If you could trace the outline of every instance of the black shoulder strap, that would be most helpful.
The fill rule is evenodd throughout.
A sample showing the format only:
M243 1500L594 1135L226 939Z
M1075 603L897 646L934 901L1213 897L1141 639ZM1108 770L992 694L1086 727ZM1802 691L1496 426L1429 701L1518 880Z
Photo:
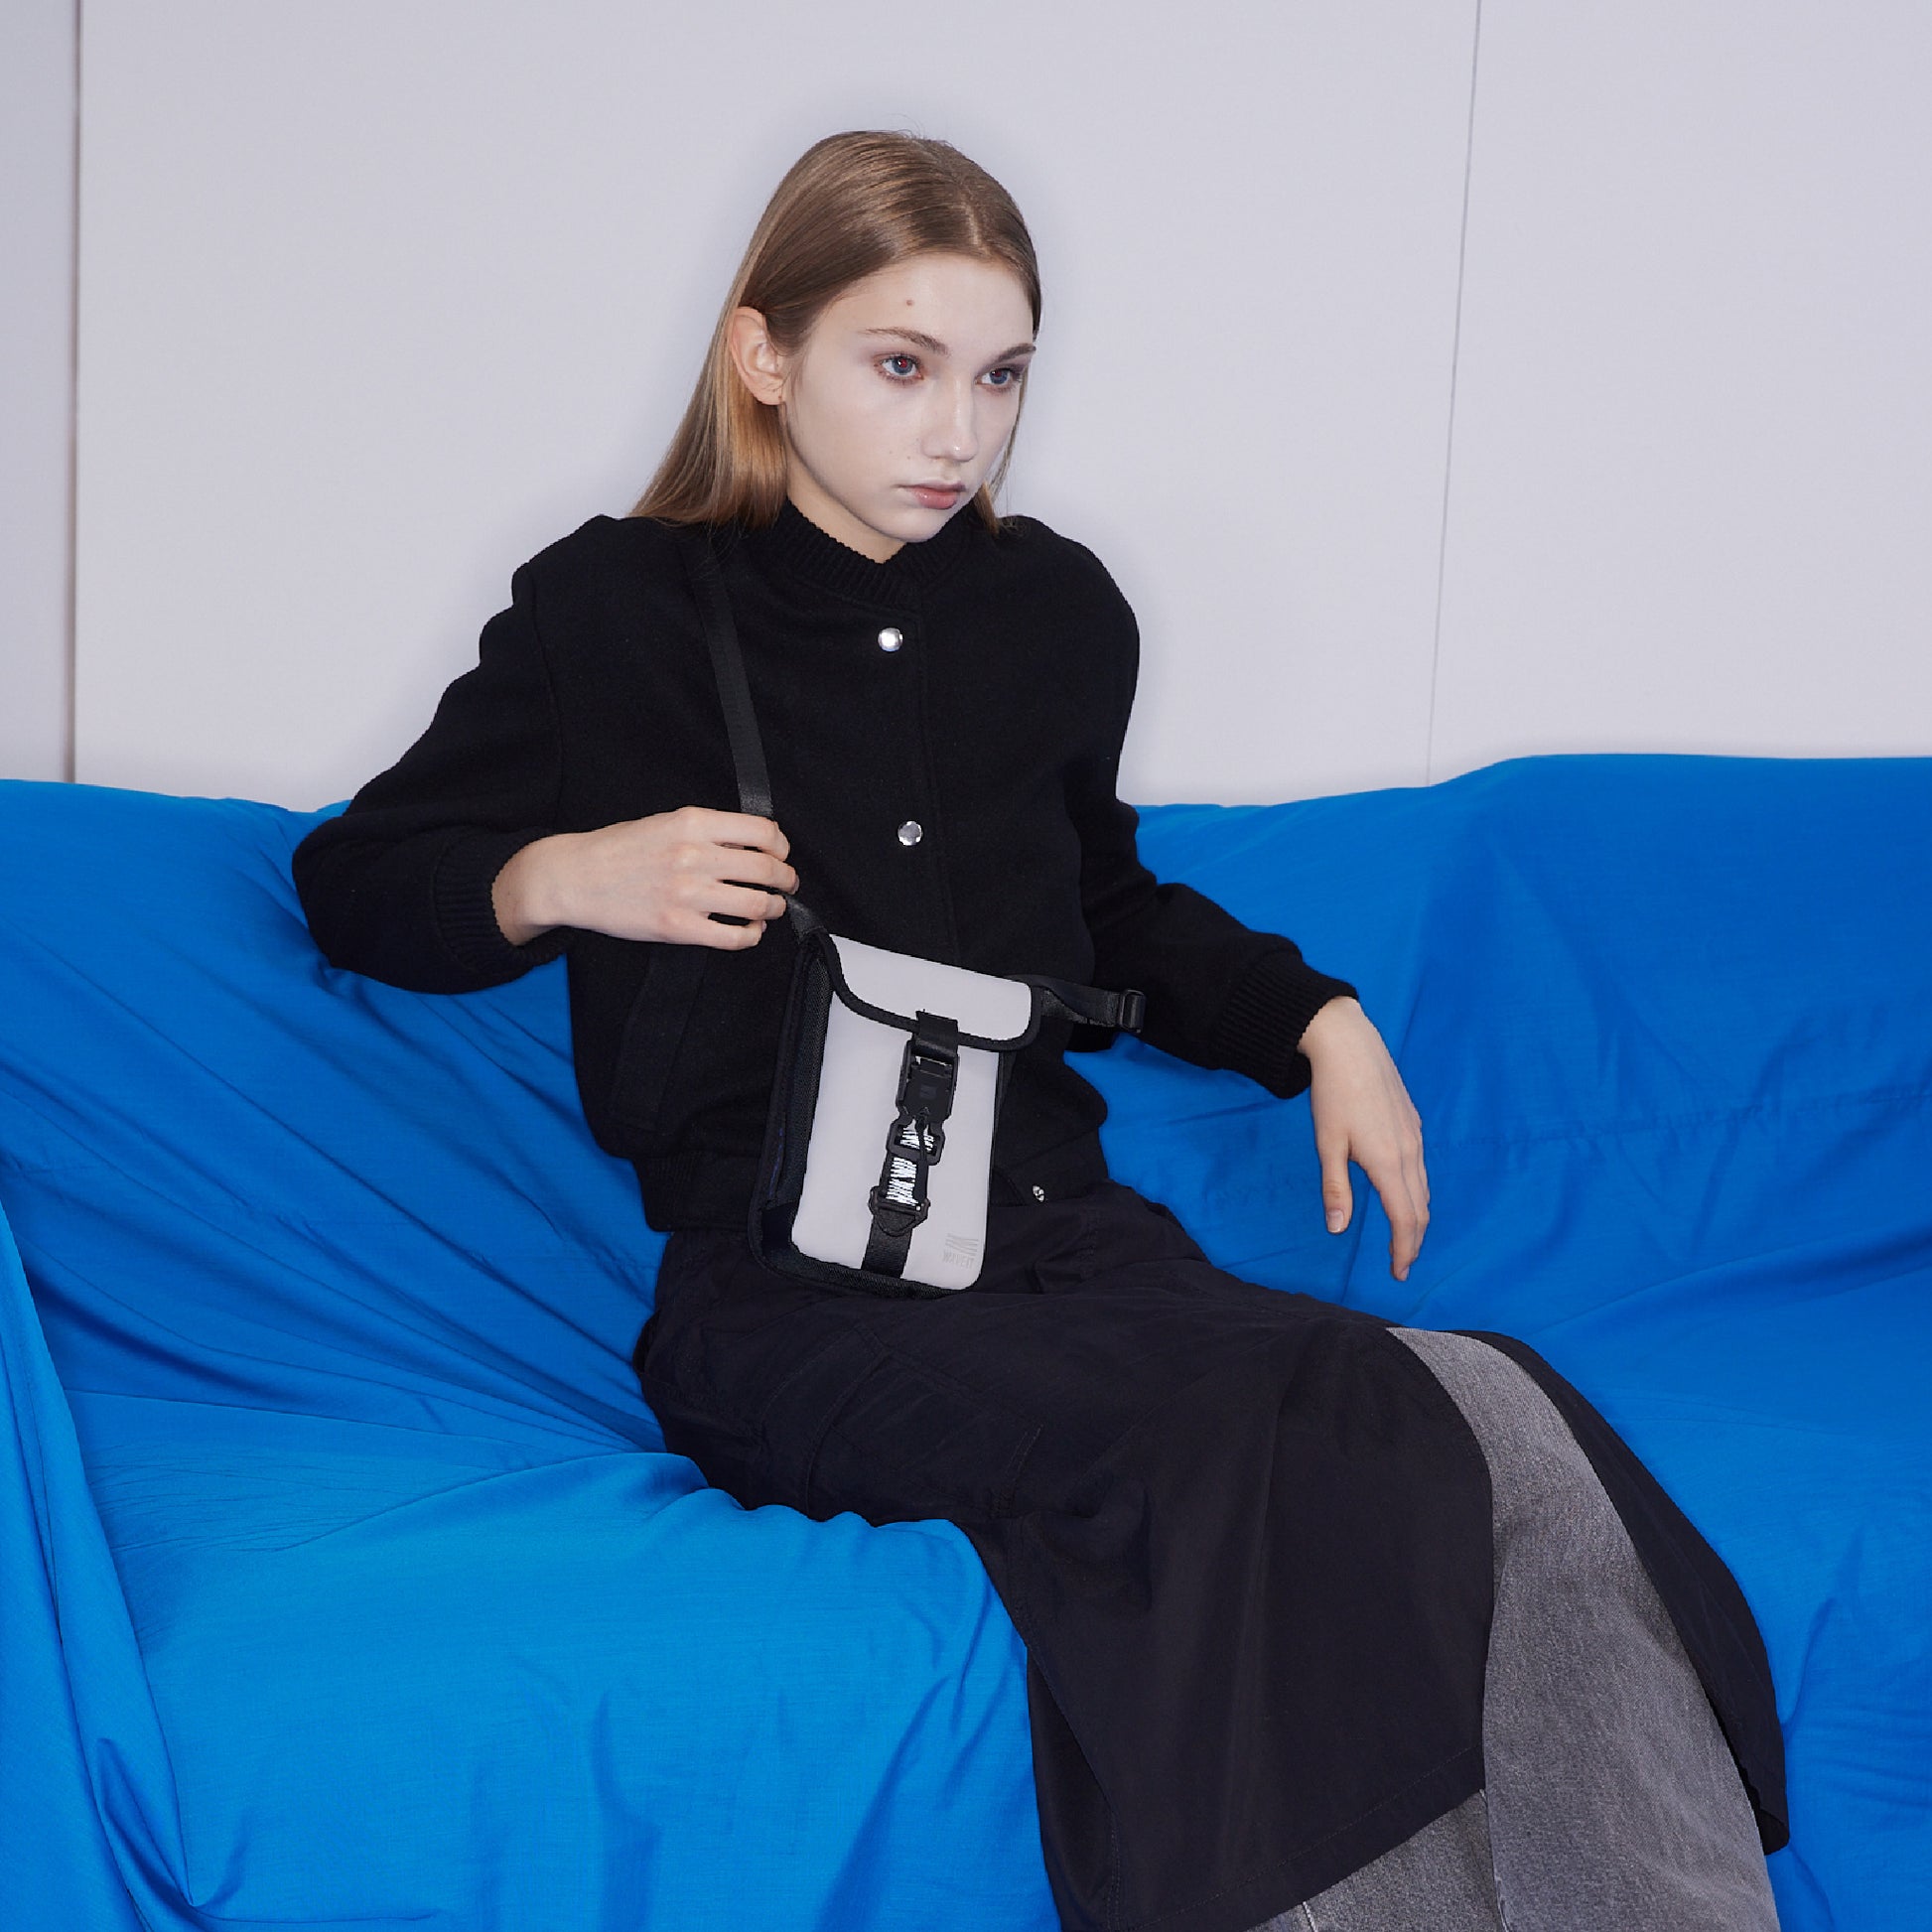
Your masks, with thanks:
M723 574L705 526L690 526L678 548L697 604L723 709L736 775L741 810L750 815L771 818L773 810L768 770Z
M774 814L769 774L725 580L706 525L685 526L678 549L697 606L724 714L742 812L770 819ZM800 935L821 924L815 915L795 897L787 901L787 920Z

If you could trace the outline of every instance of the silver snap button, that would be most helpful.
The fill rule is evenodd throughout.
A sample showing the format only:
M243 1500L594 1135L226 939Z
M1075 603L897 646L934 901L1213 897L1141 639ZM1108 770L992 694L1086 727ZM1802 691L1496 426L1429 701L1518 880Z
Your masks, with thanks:
M1043 1202L1046 1197L1043 1187L1038 1184L1033 1184L1031 1191L1036 1201Z
M902 631L895 626L889 626L880 630L877 639L878 646L883 652L892 653L898 651L904 640Z
M898 826L897 836L900 844L909 848L917 844L923 836L922 826L916 821L909 819Z

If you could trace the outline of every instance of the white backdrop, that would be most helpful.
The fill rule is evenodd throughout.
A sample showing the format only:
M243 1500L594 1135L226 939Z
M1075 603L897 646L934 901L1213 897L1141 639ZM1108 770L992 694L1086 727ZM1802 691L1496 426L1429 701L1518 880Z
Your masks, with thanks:
M1812 753L1932 753L1932 11L1919 0L1626 0L1600 8L1484 0L1433 768L1436 776L1510 754L1567 749Z
M74 0L7 0L0 7L0 777L59 779L68 773L70 631L70 510L72 408L72 261L75 72Z
M955 140L1013 188L1036 233L1047 284L1042 344L1007 500L1092 543L1140 612L1148 656L1125 784L1140 799L1285 797L1441 777L1510 753L1587 749L1931 753L1932 123L1920 101L1930 19L1916 0L1630 2L1608 13L1525 0L1207 1L1182 9L1061 0L901 14L840 0L704 10L621 1L88 0L82 77L76 771L85 780L317 802L346 794L414 736L523 558L591 513L628 507L683 406L728 274L777 174L811 138L844 125L902 125Z

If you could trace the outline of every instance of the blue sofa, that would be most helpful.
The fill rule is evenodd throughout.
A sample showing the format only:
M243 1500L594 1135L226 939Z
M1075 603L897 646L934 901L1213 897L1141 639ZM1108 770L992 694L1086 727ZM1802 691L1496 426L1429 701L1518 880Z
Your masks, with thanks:
M625 1365L658 1255L628 1172L589 1141L573 1093L560 964L475 997L423 997L332 971L307 938L286 862L313 818L259 804L20 783L0 785L0 1353L14 1425L0 1485L0 1920L12 1932L329 1928L542 1932L758 1927L763 1932L1044 1932L1053 1925L1034 1816L1020 1647L969 1547L952 1528L741 1511L663 1448ZM1594 1398L1729 1562L1762 1623L1787 1724L1794 1841L1771 1863L1787 1928L1902 1932L1932 1917L1932 761L1607 758L1520 759L1442 784L1264 808L1167 807L1145 815L1145 855L1357 981L1404 1067L1428 1128L1436 1222L1408 1284L1394 1284L1373 1196L1341 1238L1322 1231L1306 1108L1126 1041L1083 1064L1109 1095L1115 1172L1173 1206L1225 1267L1429 1325L1513 1330Z

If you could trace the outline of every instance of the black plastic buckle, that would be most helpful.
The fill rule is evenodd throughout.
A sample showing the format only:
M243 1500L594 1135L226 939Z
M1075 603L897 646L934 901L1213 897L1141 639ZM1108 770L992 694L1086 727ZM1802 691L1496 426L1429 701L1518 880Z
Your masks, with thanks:
M884 1189L875 1185L868 1197L868 1204L876 1229L890 1239L904 1239L928 1217L931 1203L921 1188L915 1201L910 1205L884 1197Z
M927 1165L940 1160L944 1145L944 1124L950 1112L956 1088L958 1060L956 1047L933 1038L924 1025L928 1016L920 1015L921 1030L906 1040L897 1098L897 1117L887 1136L887 1153Z

